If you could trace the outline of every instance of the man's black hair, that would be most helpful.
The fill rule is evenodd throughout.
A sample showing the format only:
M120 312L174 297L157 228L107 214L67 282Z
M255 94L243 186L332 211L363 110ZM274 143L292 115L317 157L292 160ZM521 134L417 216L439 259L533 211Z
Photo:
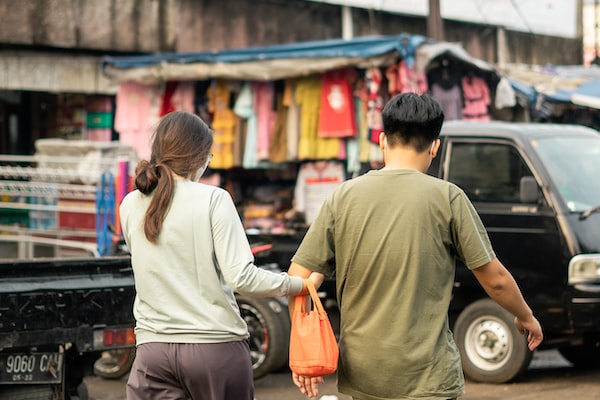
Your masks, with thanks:
M425 151L439 136L444 119L444 113L439 103L428 94L419 95L415 93L404 93L395 96L386 104L382 112L383 128L389 145L393 147L397 144L410 145L420 152Z

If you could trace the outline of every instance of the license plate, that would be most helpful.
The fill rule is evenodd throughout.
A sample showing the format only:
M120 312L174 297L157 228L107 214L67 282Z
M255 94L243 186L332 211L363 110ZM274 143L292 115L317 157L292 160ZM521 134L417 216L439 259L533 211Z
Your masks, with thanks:
M13 383L62 383L63 359L63 353L44 353L12 354L0 353L0 383L6 384Z

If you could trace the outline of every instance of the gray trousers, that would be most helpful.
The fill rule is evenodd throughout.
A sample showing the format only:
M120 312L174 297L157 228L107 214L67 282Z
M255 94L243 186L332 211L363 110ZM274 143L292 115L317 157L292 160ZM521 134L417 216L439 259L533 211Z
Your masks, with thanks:
M247 341L238 342L199 344L171 343L146 343L137 347L135 359L128 379L126 391L128 400L232 400L253 400L254 390L252 369L249 349Z

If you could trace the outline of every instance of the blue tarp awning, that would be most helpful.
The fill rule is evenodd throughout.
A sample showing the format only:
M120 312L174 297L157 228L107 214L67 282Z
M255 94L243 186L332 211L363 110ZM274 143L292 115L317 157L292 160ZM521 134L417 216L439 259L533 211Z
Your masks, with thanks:
M568 66L554 66L550 65L542 66L516 65L508 65L501 69L502 74L508 77L514 90L524 96L533 107L540 99L550 102L572 104L589 108L600 109L600 68L596 66L586 67L580 65Z
M116 81L127 81L150 82L172 80L199 80L213 78L248 80L273 80L307 75L350 66L361 68L392 65L400 57L416 61L418 65L423 65L443 52L450 53L458 59L482 69L495 70L491 65L471 57L460 45L453 43L433 42L420 35L403 33L398 35L357 37L349 40L333 39L230 50L192 53L172 53L149 55L110 57L103 57L101 61L103 73L108 77ZM419 55L415 55L418 47Z
M191 53L169 53L152 55L113 57L104 57L101 63L117 68L131 68L157 65L163 63L185 64L196 63L234 63L283 59L312 58L337 58L341 57L352 58L369 58L400 51L402 39L409 40L414 48L426 39L419 35L402 34L397 36L382 36L362 37L350 40L336 39L285 44L260 47L251 47L240 49Z
M170 53L151 55L111 57L103 57L101 61L104 74L108 77L118 81L130 80L139 81L176 80L198 80L210 78L268 80L305 75L348 66L365 67L391 64L404 52L415 48L426 41L425 36L403 34L393 36L375 36L361 37L349 40L333 39L230 50L189 53Z

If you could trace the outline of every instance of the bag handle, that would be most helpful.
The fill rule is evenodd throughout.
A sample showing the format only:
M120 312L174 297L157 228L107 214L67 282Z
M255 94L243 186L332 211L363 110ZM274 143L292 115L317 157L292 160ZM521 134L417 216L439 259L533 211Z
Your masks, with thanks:
M308 291L313 303L319 314L321 314L325 313L325 311L317 292L313 282L309 279L304 279L304 281L307 287Z

